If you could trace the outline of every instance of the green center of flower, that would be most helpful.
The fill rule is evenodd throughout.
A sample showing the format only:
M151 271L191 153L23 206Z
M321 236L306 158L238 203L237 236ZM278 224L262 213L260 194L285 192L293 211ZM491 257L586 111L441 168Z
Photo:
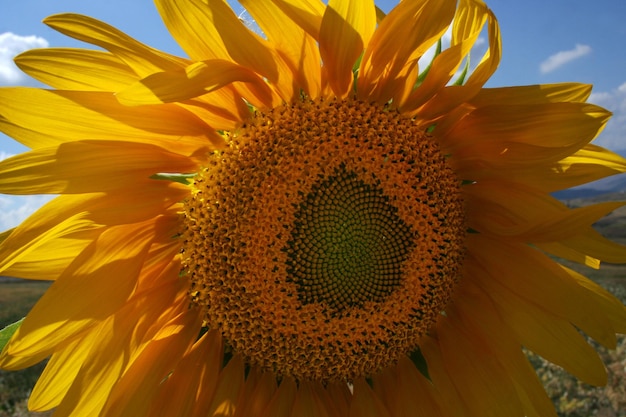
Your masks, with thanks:
M342 310L354 306L361 306L368 301L380 302L400 286L402 275L402 266L414 244L414 236L409 226L398 217L396 208L392 205L379 187L369 185L358 179L355 173L339 169L336 174L314 185L311 192L298 207L295 217L293 236L286 249L288 256L287 264L288 282L295 282L301 303L323 303L334 309Z
M204 311L205 326L220 331L231 348L250 365L294 378L322 381L343 381L374 374L417 348L421 336L426 334L445 308L459 277L464 254L465 222L459 182L426 127L393 111L353 100L303 101L258 113L231 135L228 149L210 155L205 166L194 179L184 211L183 273L190 281L190 300Z

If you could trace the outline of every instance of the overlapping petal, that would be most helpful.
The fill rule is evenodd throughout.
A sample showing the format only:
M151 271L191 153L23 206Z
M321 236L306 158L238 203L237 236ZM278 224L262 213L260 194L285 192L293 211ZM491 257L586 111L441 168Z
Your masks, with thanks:
M604 366L581 332L610 348L616 345L615 333L626 332L626 307L597 284L552 260L546 253L597 267L601 261L626 263L624 247L601 236L591 224L625 203L614 202L569 209L547 193L626 171L626 159L590 143L602 129L611 114L589 103L590 86L570 83L504 88L482 88L501 60L500 30L493 14L481 0L441 1L429 0L401 1L384 19L372 0L241 0L264 33L257 33L240 20L225 0L155 0L166 26L190 58L179 58L146 46L105 23L81 15L63 14L45 19L48 25L65 34L100 47L105 51L62 48L28 51L17 58L17 64L28 74L58 90L0 89L0 129L33 150L0 162L0 192L11 194L63 193L19 226L0 235L0 273L34 279L56 279L0 356L0 366L14 370L52 356L32 395L29 406L39 411L56 408L59 416L175 415L356 417L463 416L555 416L552 406L520 346L525 346L591 384L603 384L607 378ZM396 111L427 131L463 184L468 234L463 277L450 303L418 343L429 371L417 368L407 355L373 375L361 375L350 382L296 380L249 363L223 339L219 329L208 329L190 300L181 257L181 208L191 189L187 185L170 183L166 174L195 173L246 126L251 116L304 100L311 102L354 99L380 106L381 111ZM450 84L476 42L487 30L488 50L463 83ZM421 59L451 26L451 45L426 64Z
M54 88L59 89L82 91L116 91L136 81L138 77L133 70L113 54L104 51L64 48L47 48L27 51L15 58L15 62L21 70L38 80Z
M251 92L267 106L271 105L271 90L257 74L246 68L226 60L214 59L206 61L200 61L190 65L182 71L155 73L123 89L116 94L117 99L123 104L130 106L178 102L194 98L216 90L235 82L244 82L252 84Z
M443 34L451 22L455 11L455 3L427 0L400 2L383 20L372 37L360 65L357 92L359 98L381 102L385 102L393 97L405 96L407 91L411 91L417 79L414 71L418 60ZM414 74L413 78L407 76Z
M358 59L362 54L374 32L376 24L376 14L373 0L351 0L347 1L339 0L331 0L325 10L320 29L319 45L320 52L331 88L337 97L344 98L351 92L353 77L353 68ZM337 39L342 39L338 44Z
M292 100L297 98L301 89L314 100L319 96L321 89L320 53L315 40L301 27L289 19L281 9L271 0L241 0L240 2L253 17L272 44L277 54L290 68L290 72L279 71L277 83L278 88L285 92L285 99ZM283 84L291 84L291 89L287 85ZM291 95L286 93L291 90Z
M0 163L0 191L6 194L65 194L103 192L137 187L141 184L151 181L150 177L161 172L194 172L198 165L196 161L167 151L157 146L135 142L105 141L76 141L64 143L58 146L38 149L6 159Z
M224 140L203 120L176 105L143 106L133 108L121 105L111 93L57 90L53 91L31 88L2 88L0 92L0 130L32 149L51 147L70 141L99 139L127 141L157 145L170 151L187 155L208 150L212 147L223 146Z
M140 77L145 77L155 72L168 71L174 71L188 65L187 60L162 52L145 45L113 27L96 19L86 16L75 14L68 13L49 16L43 21L50 27L68 36L100 47L112 53L128 65Z

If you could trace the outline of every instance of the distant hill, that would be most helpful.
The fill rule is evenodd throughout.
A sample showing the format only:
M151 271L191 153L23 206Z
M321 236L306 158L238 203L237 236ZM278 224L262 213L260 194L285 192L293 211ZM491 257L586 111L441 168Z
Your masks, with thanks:
M605 194L624 193L624 198L626 198L626 174L620 174L577 187L566 190L556 192L551 195L560 200L567 200L585 198L589 198Z

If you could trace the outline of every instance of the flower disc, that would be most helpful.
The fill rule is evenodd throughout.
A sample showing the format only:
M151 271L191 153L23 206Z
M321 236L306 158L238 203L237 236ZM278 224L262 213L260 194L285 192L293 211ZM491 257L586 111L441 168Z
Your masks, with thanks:
M253 364L281 375L324 381L344 380L373 374L413 350L446 306L458 277L464 253L465 224L459 182L424 126L381 107L350 101L303 101L257 114L232 137L229 148L213 155L205 169L195 177L192 195L185 204L184 271L192 282L191 299L206 311L205 325L220 330L232 348Z

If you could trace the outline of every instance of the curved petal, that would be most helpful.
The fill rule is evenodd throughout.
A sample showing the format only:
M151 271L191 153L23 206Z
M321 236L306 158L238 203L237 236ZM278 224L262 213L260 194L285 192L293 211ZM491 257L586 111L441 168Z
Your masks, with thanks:
M588 291L588 295L594 298L596 303L601 306L601 310L606 314L613 327L617 333L626 334L626 306L620 300L596 283L577 272L562 265L559 266L568 273L577 284Z
M546 103L530 105L492 106L476 109L461 120L451 129L439 136L444 153L451 154L451 161L460 173L476 165L493 168L515 165L531 166L540 163L554 163L569 156L593 140L611 115L604 109L587 103Z
M112 227L104 232L85 249L52 285L33 308L2 353L0 362L5 369L17 369L37 363L52 353L58 345L71 341L72 337L89 327L93 326L113 314L124 304L131 294L151 243L154 239L153 220L135 225ZM100 301L106 299L106 304Z
M2 88L0 92L0 130L26 146L34 149L48 147L75 140L96 139L118 140L158 145L173 152L187 155L201 151L205 152L212 147L223 146L224 140L209 126L201 119L184 109L172 104L152 106L130 107L121 105L111 93L72 91L53 91L31 88Z
M473 262L478 262L489 275L489 280L495 280L528 302L540 306L548 306L550 313L570 322L596 340L609 348L614 348L616 344L615 330L609 318L608 310L612 307L598 300L592 293L579 286L560 266L540 252L525 245L515 244L502 239L492 239L470 235L469 242L472 248L470 256ZM476 278L478 282L483 278Z
M18 55L14 61L20 69L34 78L54 88L61 89L84 91L116 91L137 81L138 77L127 65L113 54L101 51L69 48L48 48L30 50Z
M208 403L212 397L217 383L217 378L223 362L223 349L221 336L217 330L211 330L203 335L185 354L172 373L159 387L159 391L154 402L151 406L152 410L147 416L190 416L194 408L199 403ZM203 379L211 381L210 385L202 382Z
M512 291L502 285L488 272L469 261L465 261L469 275L480 281L479 285L489 296L504 321L516 335L521 344L553 363L561 366L580 379L590 384L597 385L605 385L607 376L604 366L596 351L589 345L581 334L566 320L555 316L547 310L523 299Z
M319 37L319 48L325 71L333 75L328 77L332 89L337 97L344 98L351 92L353 77L353 67L367 45L376 27L376 14L373 0L330 0L323 16Z
M154 72L167 71L174 71L187 65L189 61L162 52L142 44L114 27L90 17L76 14L66 13L51 16L43 20L45 24L70 37L99 46L109 51L119 58L135 71L138 76L143 78Z
M319 40L319 34L325 9L324 3L320 0L270 0L274 3L291 19L316 40Z
M239 81L250 83L255 96L260 97L267 106L271 105L271 91L265 82L251 70L231 62L219 59L197 62L190 65L183 71L155 73L123 89L116 94L117 99L124 105L133 106L150 104L169 103L191 99L221 88L234 82Z
M483 17L487 18L489 37L489 47L478 66L474 70L464 85L454 85L443 87L441 82L447 75L446 70L442 68L439 79L435 79L435 84L428 90L418 91L422 88L415 89L415 95L409 98L403 109L410 116L418 115L422 119L432 123L441 119L458 107L462 106L479 92L484 84L497 68L501 58L501 40L498 22L492 12L479 0L468 0L462 3L469 4L471 12L467 14L471 18L465 26L475 31L477 21L484 22ZM456 54L463 49L467 41L457 43L450 48L451 54ZM463 30L459 33L468 35L470 40L479 32L468 32ZM451 63L443 66L447 69L456 61L453 56L445 59ZM431 68L426 78L433 72L435 68ZM437 89L435 85L440 85L442 88ZM431 98L431 93L437 93ZM462 58L458 54L456 58ZM440 58L443 63L444 58Z
M523 105L562 102L584 102L590 97L592 86L588 84L572 83L560 83L558 84L548 84L521 86L490 88L483 88L470 100L470 104L476 108L497 105L508 105L512 104Z
M599 261L621 264L626 263L626 247L620 244L607 239L591 227L580 230L579 234L566 239L562 239L558 242L539 242L535 245L541 249L556 256L575 261L595 268L599 268Z
M391 417L390 413L374 391L370 387L364 379L360 378L353 381L353 396L351 400L350 409L348 417Z
M63 194L101 192L137 187L142 183L149 182L151 176L157 173L168 172L180 173L193 172L197 169L197 163L190 159L167 151L154 145L116 141L75 141L48 148L43 148L20 154L0 162L0 192L7 194Z
M197 337L201 322L201 315L194 309L189 308L184 293L168 317L160 317L153 327L156 331L151 335L147 334L144 340L145 347L134 357L123 373L122 377L113 384L107 384L113 388L109 396L105 397L106 403L100 415L113 417L121 415L128 415L143 416L148 412L160 385L164 379L168 377ZM104 368L104 363L98 368Z
M481 32L488 15L488 10L485 4L480 1L470 0L462 0L458 5L453 23L450 47L439 54L433 59L428 72L422 83L411 93L406 102L400 104L405 111L410 112L414 109L419 107L438 94L445 94L445 88L471 50ZM420 110L420 117L424 118L424 110Z
M277 80L278 74L271 50L265 41L248 29L233 12L228 3L222 0L190 0L183 2L176 2L161 0L156 0L156 5L166 25L173 36L194 61L200 61L219 59L233 61L258 73L272 82Z
M40 412L50 410L59 406L59 405L69 390L77 376L83 364L88 358L92 346L98 343L99 339L99 333L95 331L86 331L81 337L77 337L61 349L53 354L47 364L44 370L37 381L29 397L28 404L29 410Z
M387 368L377 375L372 377L374 391L378 394L393 417L410 417L414 416L449 417L443 410L441 397L435 386L423 375L418 371L412 361L406 356L400 357L396 366Z
M300 97L300 87L310 98L315 99L319 96L321 88L321 82L320 65L321 59L316 41L294 22L290 20L284 12L271 0L240 0L241 4L245 7L267 36L277 53L287 64L291 69L291 74L279 70L278 86L289 82L293 83L291 89L293 95L284 101L294 100ZM282 87L281 90L288 91L288 87Z
M360 99L382 103L397 95L398 90L404 92L413 88L416 79L407 79L407 75L413 72L407 72L407 67L415 67L418 59L441 37L452 20L455 12L455 2L432 0L402 1L384 18L373 35L361 61L357 83L357 93Z
M523 417L523 410L510 375L498 359L493 349L486 345L474 334L470 334L453 314L449 317L445 317L440 320L437 327L437 337L445 367L465 404L472 415L514 416Z
M578 235L583 230L591 226L598 220L618 208L626 204L626 202L608 202L589 205L573 209L569 209L563 204L547 194L508 181L484 180L463 187L468 212L469 226L482 233L510 238L514 240L530 242L556 241Z
M557 417L554 407L534 369L521 349L519 341L515 338L507 326L495 312L495 307L486 294L469 279L460 285L452 307L448 310L448 315L459 322L461 326L473 335L476 342L487 346L494 354L495 359L506 369L517 392L525 416L531 417Z
M31 279L55 280L67 266L108 226L141 222L164 213L166 209L184 198L188 191L184 186L163 181L151 181L139 189L132 189L117 193L106 193L60 196L48 203L20 224L6 240L0 244L0 273L9 276Z
M56 413L75 417L86 415L102 415L101 411L107 400L114 392L114 387L118 384L125 373L143 359L142 355L163 344L156 340L159 334L168 333L172 334L165 343L170 342L171 355L167 355L167 360L161 358L154 372L162 366L169 366L178 359L176 351L192 341L186 340L181 329L176 329L174 323L178 320L190 318L180 313L188 313L184 300L184 290L180 292L180 283L170 279L168 285L159 287L131 299L115 314L104 320L92 331L99 336L97 342L90 346L87 360L81 364L67 364L80 366L80 370L67 393L57 408ZM134 388L146 388L141 384ZM178 291L178 299L174 300ZM189 326L188 333L193 329Z
M566 189L592 181L614 175L626 172L626 160L619 155L596 145L589 144L576 152L560 160L526 165L507 165L487 166L485 162L477 160L469 163L461 162L457 164L457 173L461 178L472 179L476 181L506 178L513 182L529 186L546 193Z

